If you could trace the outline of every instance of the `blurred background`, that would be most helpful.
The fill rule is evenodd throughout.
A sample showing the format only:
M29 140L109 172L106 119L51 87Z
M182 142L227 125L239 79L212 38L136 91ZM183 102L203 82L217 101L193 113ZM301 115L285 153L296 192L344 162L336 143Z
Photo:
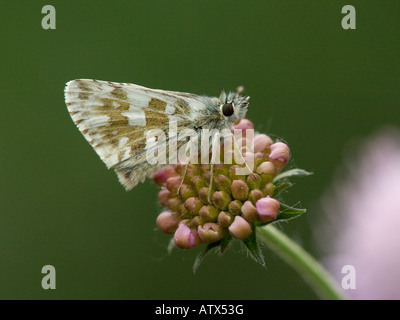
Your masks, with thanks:
M296 184L284 198L290 206L299 202L309 213L279 227L318 259L323 259L318 243L332 240L314 236L324 216L320 200L330 188L345 153L349 156L349 143L366 138L384 126L400 127L400 62L400 1L394 1L269 1L75 1L17 1L1 2L0 35L0 113L0 175L0 299L318 299L315 294L295 271L272 252L265 250L266 270L250 260L238 245L221 257L211 253L194 276L191 267L200 249L174 250L171 256L167 254L168 237L156 229L155 220L162 209L157 203L157 187L150 180L129 192L124 191L112 170L108 170L71 121L64 102L63 88L68 80L83 78L134 83L149 87L217 96L222 89L231 90L242 84L251 97L248 118L253 121L257 130L286 140L292 151L292 165L314 172L313 176L295 179ZM41 286L43 265L54 265L57 273L57 290L43 290ZM343 5L354 4L356 11L356 30L344 30L341 25ZM41 8L48 3L56 8L56 30L43 30Z

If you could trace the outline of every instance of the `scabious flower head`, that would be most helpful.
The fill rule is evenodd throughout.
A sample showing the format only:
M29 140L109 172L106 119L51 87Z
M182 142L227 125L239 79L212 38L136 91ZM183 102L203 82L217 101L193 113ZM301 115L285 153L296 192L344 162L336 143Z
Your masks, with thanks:
M221 143L220 158L220 164L214 164L212 173L210 164L188 164L186 168L182 163L175 166L169 165L153 175L153 181L162 188L159 192L158 197L160 204L168 210L162 212L157 219L157 227L166 234L174 233L174 242L177 247L186 249L193 248L203 243L211 244L220 243L233 238L246 241L248 237L255 237L255 227L275 221L278 217L280 203L274 198L283 189L281 184L274 181L290 158L289 147L284 142L275 142L268 136L264 134L255 134L253 148L249 136L243 135L239 143L243 157L238 162L238 157L232 157L230 164L224 164L224 150L226 155L234 155L235 150L234 146ZM234 133L241 130L244 134L247 129L253 129L253 124L248 120L242 120L232 128ZM252 173L242 174L247 163L254 163Z

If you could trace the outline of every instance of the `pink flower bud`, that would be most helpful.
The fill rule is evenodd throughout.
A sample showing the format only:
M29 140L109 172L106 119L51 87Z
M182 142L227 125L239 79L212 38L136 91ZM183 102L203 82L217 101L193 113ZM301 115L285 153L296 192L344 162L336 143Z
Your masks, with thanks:
M254 169L255 157L254 153L250 152L247 152L243 153L243 156L245 163L243 163L243 167L247 165L248 167L249 165L250 169ZM252 172L248 172L249 175Z
M167 179L166 184L167 189L171 192L176 194L178 189L181 182L181 178L179 176L175 176Z
M191 197L186 200L184 204L187 211L193 215L197 215L199 214L199 210L204 206L204 204L200 199L193 197Z
M231 198L229 194L223 191L218 191L213 194L213 202L215 206L216 207L221 210L225 210L227 209L230 202L231 202Z
M157 172L152 175L152 178L155 183L160 186L164 186L165 185L168 178L175 176L177 176L177 174L175 170L172 166L169 165Z
M254 129L254 126L250 120L246 119L242 119L237 123L232 126L232 129L235 130L243 130L245 131L247 129Z
M252 142L251 140L246 138L247 137L242 137L238 142L238 144L242 153L243 154L247 152L251 152L252 150Z
M189 249L194 247L200 244L201 240L196 229L191 229L184 223L188 221L186 220L185 220L180 223L179 224L174 236L174 242L177 247L184 249Z
M202 178L206 184L207 185L208 185L210 181L211 175L210 171L205 171L207 172L203 172L202 177Z
M268 160L268 156L267 156L264 154L260 152L258 152L254 154L255 160L255 167L257 167L263 162L267 160Z
M170 191L166 189L162 189L158 194L158 199L161 205L163 206L167 206L167 202L169 198L170 194Z
M252 201L246 201L241 208L242 216L246 221L250 222L257 218L257 210L255 206L250 202Z
M256 206L258 214L259 219L261 222L265 222L270 221L276 219L276 218L278 214L280 205L278 201L268 196L266 197L261 199L257 201Z
M186 215L187 211L184 204L180 204L177 210L177 214L178 213L180 217L182 217Z
M218 216L218 224L222 227L226 228L230 226L234 219L232 215L223 211L221 211Z
M240 215L241 211L241 208L243 204L241 201L237 200L234 200L230 202L228 208L230 213L234 215Z
M194 197L196 194L192 188L188 185L186 184L182 184L179 190L179 195L181 199L185 201L187 199L191 197Z
M263 197L263 193L259 189L255 189L251 191L250 192L248 197L249 199L253 204L254 205L255 205L257 201Z
M252 232L251 226L250 225L245 219L240 216L235 216L235 218L233 222L228 229L231 235L236 238L240 240L243 240L249 236Z
M198 226L198 233L201 240L206 243L209 242L214 242L219 240L222 239L225 234L224 230L216 223L206 223L202 226Z
M161 231L165 233L170 234L174 233L180 221L179 220L176 215L168 211L160 213L156 219L156 223L158 227Z
M275 143L270 146L270 153L269 157L271 160L275 160L275 162L278 166L278 162L280 165L280 167L282 167L286 164L289 159L290 155L290 152L288 147L285 143L279 142Z
M215 178L215 182L218 188L218 190L228 192L226 193L231 193L230 186L232 182L229 178L224 175L220 174Z
M232 126L232 129L231 129L236 138L240 137L240 133L242 137L246 137L247 133L247 130L252 130L254 133L254 126L252 122L247 119L243 119L239 122L237 123Z
M271 146L273 143L272 139L268 136L264 134L257 134L254 138L254 153L260 152L264 152L267 148Z
M261 177L257 174L253 173L253 174L248 175L246 180L247 184L250 188L251 190L260 188L261 182Z
M249 188L247 184L242 180L235 180L232 182L231 189L233 198L241 201L245 201L246 200L248 196Z
M191 178L191 183L194 189L195 189L198 193L201 188L206 187L206 184L204 180L199 176L195 176Z
M275 192L274 191L275 188L273 183L267 183L264 188L264 194L267 195L271 195Z
M209 193L209 189L208 187L204 187L199 190L199 198L205 203L209 203L208 198ZM213 195L214 192L211 189L211 195L210 199L212 199Z
M171 210L175 212L176 212L182 203L181 202L178 198L174 197L175 198L168 199L167 203L167 207Z
M201 225L204 225L205 223L205 222L200 216L196 216L192 218L191 222L192 228L196 228Z
M273 176L276 174L276 168L274 164L270 161L267 161L263 162L257 167L256 172L261 175L268 175L272 177Z
M263 184L271 181L278 171L277 168L272 161L266 161L264 162L263 162L257 167L256 172L261 176L261 180Z
M216 221L217 217L218 217L219 211L216 207L211 205L207 205L202 207L199 212L200 217L205 221L211 222Z

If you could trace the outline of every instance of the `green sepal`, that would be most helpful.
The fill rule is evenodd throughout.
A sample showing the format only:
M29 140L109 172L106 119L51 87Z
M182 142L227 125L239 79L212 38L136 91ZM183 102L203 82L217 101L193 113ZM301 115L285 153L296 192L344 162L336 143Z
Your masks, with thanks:
M228 233L224 238L220 240L220 255L222 255L226 250L232 239L232 236Z
M305 209L292 207L285 204L280 203L280 206L277 218L276 220L289 220L298 217L303 214L308 210Z
M208 244L197 256L193 266L193 272L195 273L204 259L208 253L214 249L218 249L219 246L219 254L222 255L226 250L228 246L232 239L232 236L228 233L224 238L218 241L211 243Z
M287 181L284 181L274 186L274 189L272 197L275 198L283 191L288 188L293 186L293 184Z
M291 177L296 176L306 176L311 175L314 173L301 169L295 168L281 173L278 175L273 179L273 183L275 183L282 179Z
M262 251L256 238L256 235L255 224L251 224L252 229L252 233L245 239L243 241L244 245L245 245L249 252L251 257L257 262L261 264L263 266L265 266L265 263Z
M215 249L219 246L221 245L221 241L222 240L211 243L209 243L197 256L193 266L193 272L195 273L206 256L211 250Z
M306 209L297 208L291 207L285 204L280 203L280 206L278 214L276 219L266 222L259 222L258 221L257 226L264 226L270 223L272 223L283 220L290 220L298 217L306 212Z

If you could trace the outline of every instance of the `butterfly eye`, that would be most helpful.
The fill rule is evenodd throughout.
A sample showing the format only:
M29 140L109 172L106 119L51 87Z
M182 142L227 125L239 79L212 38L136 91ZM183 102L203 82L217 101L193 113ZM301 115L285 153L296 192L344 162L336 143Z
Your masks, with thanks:
M225 103L222 108L222 112L224 116L231 116L234 112L234 108L232 103Z

